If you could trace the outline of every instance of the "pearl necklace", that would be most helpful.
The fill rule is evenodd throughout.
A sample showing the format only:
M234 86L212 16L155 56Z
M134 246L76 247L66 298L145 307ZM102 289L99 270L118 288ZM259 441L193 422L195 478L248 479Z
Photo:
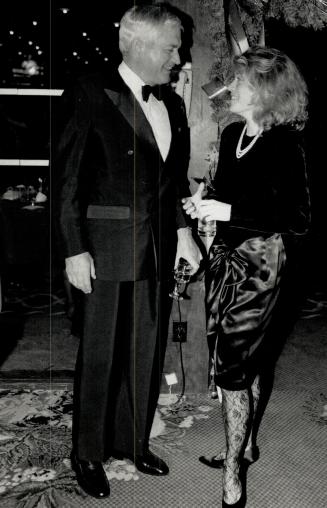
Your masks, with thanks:
M255 143L262 133L262 132L261 128L256 135L248 145L243 149L241 149L243 138L246 131L247 126L245 123L245 125L240 136L236 149L236 155L237 159L241 158L244 155L252 148Z

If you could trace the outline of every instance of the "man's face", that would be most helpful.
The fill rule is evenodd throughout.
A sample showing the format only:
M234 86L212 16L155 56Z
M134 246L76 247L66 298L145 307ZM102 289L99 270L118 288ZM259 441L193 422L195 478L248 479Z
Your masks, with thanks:
M158 85L168 83L171 79L171 69L180 64L179 49L181 45L181 32L179 27L171 24L167 24L151 30L148 37L143 41L142 49L139 55L139 74L146 84L153 85Z

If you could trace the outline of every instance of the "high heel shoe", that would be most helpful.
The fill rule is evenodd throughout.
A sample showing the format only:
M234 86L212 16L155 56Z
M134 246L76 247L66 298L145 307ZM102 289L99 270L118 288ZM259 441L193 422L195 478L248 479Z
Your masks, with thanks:
M247 500L246 489L246 466L245 468L243 464L240 468L239 476L241 484L242 490L240 498L234 503L232 504L228 504L223 498L222 501L222 508L245 508Z
M216 456L210 457L212 458L208 458L204 456L200 456L199 459L200 462L212 468L219 469L223 468L225 459L221 458L216 458ZM258 446L254 446L252 449L251 457L245 455L242 459L242 466L247 468L248 467L254 463L259 459L260 454Z
M224 498L222 501L222 508L245 508L246 504L246 498L244 490L242 490L242 492L241 496L237 502L233 504L229 504L224 501Z

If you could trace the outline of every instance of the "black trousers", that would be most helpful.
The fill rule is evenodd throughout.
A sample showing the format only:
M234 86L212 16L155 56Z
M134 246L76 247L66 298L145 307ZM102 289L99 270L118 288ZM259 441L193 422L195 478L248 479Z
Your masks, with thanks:
M129 455L141 454L147 447L152 424L159 394L166 346L171 303L168 294L168 285L154 280L147 280L132 282L118 282L95 280L93 292L85 297L83 333L77 359L74 392L73 431L73 447L78 457L85 460L104 461L110 456L113 450Z

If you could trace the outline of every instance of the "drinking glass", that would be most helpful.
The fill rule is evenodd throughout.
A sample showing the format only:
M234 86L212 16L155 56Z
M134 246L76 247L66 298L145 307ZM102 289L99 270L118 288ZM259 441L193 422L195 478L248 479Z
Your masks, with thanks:
M185 258L180 258L178 264L177 268L174 270L174 274L175 284L173 291L168 295L175 300L181 300L184 298L181 294L181 288L190 281L191 275L192 267Z

